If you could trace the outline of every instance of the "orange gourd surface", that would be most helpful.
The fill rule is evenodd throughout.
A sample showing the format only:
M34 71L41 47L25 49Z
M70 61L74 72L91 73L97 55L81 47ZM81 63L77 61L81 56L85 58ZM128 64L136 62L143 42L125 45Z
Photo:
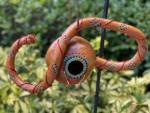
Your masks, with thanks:
M129 25L119 22L112 20L94 17L90 17L88 18L84 18L79 20L79 23L75 22L70 25L59 38L52 43L48 49L45 58L47 65L48 68L45 74L44 79L35 85L34 85L22 80L18 75L17 71L16 73L14 62L15 62L15 57L18 51L23 45L28 44L35 42L36 39L34 35L27 35L22 37L13 43L8 54L6 62L6 66L11 78L17 85L18 86L24 90L34 93L37 93L46 89L51 86L52 86L53 81L56 80L62 83L69 85L73 84L77 84L87 79L88 76L94 67L96 67L100 69L104 69L112 71L118 71L130 69L133 69L141 63L144 59L144 58L148 51L148 47L147 40L144 34L138 29L130 25ZM137 43L137 51L134 56L130 59L126 61L122 61L120 62L108 60L100 57L96 57L95 53L90 44L83 38L79 36L77 36L78 32L90 27L90 28L95 27L103 28L105 29L123 33L124 34L128 36L128 38L134 39Z

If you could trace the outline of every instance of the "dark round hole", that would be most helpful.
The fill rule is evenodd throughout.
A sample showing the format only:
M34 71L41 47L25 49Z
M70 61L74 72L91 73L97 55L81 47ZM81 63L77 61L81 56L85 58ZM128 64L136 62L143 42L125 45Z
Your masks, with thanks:
M75 76L79 74L83 71L83 64L79 61L73 61L69 64L68 69L68 71L73 75Z

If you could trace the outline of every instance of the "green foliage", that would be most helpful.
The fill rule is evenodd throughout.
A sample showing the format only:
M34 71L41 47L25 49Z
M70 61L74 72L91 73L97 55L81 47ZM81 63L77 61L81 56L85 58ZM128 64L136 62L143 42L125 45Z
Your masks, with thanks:
M52 88L50 88L42 94L37 95L33 95L21 90L10 80L7 72L4 66L9 46L15 40L24 34L33 33L39 37L35 45L22 48L17 56L16 66L18 71L23 79L33 83L37 82L42 79L46 69L46 65L43 57L47 48L52 41L60 36L67 26L77 19L77 11L80 11L80 17L96 16L101 17L103 1L99 0L91 1L93 0L80 0L78 6L76 0L0 0L0 113L65 113L91 113L93 106L93 98L95 93L96 71L94 70L89 79L84 82L80 85L70 86L65 86L57 82L54 83ZM98 113L150 113L150 94L147 89L150 83L150 53L148 53L143 64L133 71L123 71L119 73L109 72L104 70L102 74L100 100L100 106L98 109ZM147 37L150 36L150 1L148 0L110 0L109 18L115 20L127 23L135 26L141 29L145 33ZM134 41L132 41L122 34L109 31L108 30L105 45L105 57L109 59L118 60L124 60L129 58L136 52L136 46ZM96 52L99 48L99 30L86 29L81 34L82 36L91 41L91 44ZM150 40L148 40L149 45L150 47Z
M93 107L93 103L95 91L96 75L96 71L94 70L90 77L84 82L80 85L66 86L55 81L52 87L45 91L44 93L36 95L31 94L20 89L10 80L5 68L3 65L9 48L4 49L0 47L0 78L0 113L38 113L36 112L45 113L91 113ZM146 87L144 87L150 83L150 71L147 70L143 76L144 77L138 77L134 76L134 71L123 71L119 73L109 72L104 70L102 74L101 85L100 102L99 100L100 106L98 109L98 112L107 113L150 113L150 93L146 92ZM21 76L25 80L29 81L33 84L43 78L44 73L45 75L46 65L44 59L39 56L39 50L35 48L36 44L30 46L26 46L21 49L17 55L16 59L16 63L15 63L17 71ZM97 38L90 43L96 43Z

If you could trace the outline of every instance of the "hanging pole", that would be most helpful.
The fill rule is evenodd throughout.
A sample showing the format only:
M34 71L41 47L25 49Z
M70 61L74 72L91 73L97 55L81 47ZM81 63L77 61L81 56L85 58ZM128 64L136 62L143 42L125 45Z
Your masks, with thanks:
M77 21L77 25L78 35L80 35L80 28L79 24L80 18L80 8L79 10L80 5L79 0L77 0L77 8L76 6L77 10L76 8Z
M100 86L101 71L102 70L98 70L97 68L97 76L96 87L96 91L94 101L94 108L93 113L97 113L97 109L99 100ZM101 29L101 39L99 51L97 55L101 57L103 57L104 53L104 43L106 35L106 29ZM104 4L103 17L103 18L107 18L109 5L109 0L105 0Z

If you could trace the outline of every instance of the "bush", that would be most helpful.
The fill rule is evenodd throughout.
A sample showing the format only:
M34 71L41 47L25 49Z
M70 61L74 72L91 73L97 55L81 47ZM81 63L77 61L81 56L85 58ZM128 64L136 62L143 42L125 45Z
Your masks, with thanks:
M96 16L101 17L103 3L99 0L95 0L95 2L88 0L80 0L78 7L77 1L65 0L0 0L0 74L0 113L38 113L36 112L45 113L91 113L93 106L93 99L95 92L96 73L95 69L89 79L82 83L80 87L78 85L67 87L57 82L55 82L52 88L50 88L42 94L38 95L32 95L16 87L12 81L10 82L8 75L4 66L4 62L10 46L16 39L25 34L32 33L36 34L38 38L37 42L34 45L22 48L20 52L17 56L16 66L18 71L22 76L23 79L34 83L42 79L46 69L46 65L43 59L47 48L54 39L58 38L68 25L76 20L78 10L80 13L80 17L83 18L89 16ZM124 71L119 73L109 72L104 70L102 74L100 97L98 112L107 113L150 113L150 96L149 89L150 77L149 79L150 71L149 69L150 65L150 53L148 53L142 65L133 71ZM128 1L122 0L110 0L109 18L115 20L133 25L141 29L145 33L147 37L150 36L149 28L150 29L150 0L132 0ZM128 39L123 34L108 31L105 46L105 57L109 59L118 60L124 60L130 58L136 50L135 42ZM87 29L82 32L81 35L90 41L96 51L99 49L99 31L94 29ZM149 45L150 47L150 40L148 40Z
M43 93L36 95L31 94L20 89L10 80L7 72L4 66L4 62L6 55L7 57L8 48L4 49L0 47L0 54L1 52L0 61L0 104L0 113L38 113L36 112L45 113L86 113L91 113L93 106L94 94L95 96L96 71L94 70L90 77L84 82L80 85L66 86L55 81L52 87L47 90ZM120 113L148 113L150 108L149 109L150 103L150 93L146 91L146 85L150 83L150 71L147 70L143 76L144 77L136 77L133 71L123 71L119 73L104 71L103 70L101 82L100 101L99 100L100 107L98 107L98 112L107 113L113 113L111 112ZM35 48L36 44L30 46L26 46L21 49L17 55L16 59L16 63L15 63L17 71L23 79L29 81L33 84L43 78L44 73L45 75L46 65L44 59L39 56L39 50ZM99 37L91 41L91 44L97 45ZM28 52L29 50L32 54ZM94 47L95 49L98 47Z

